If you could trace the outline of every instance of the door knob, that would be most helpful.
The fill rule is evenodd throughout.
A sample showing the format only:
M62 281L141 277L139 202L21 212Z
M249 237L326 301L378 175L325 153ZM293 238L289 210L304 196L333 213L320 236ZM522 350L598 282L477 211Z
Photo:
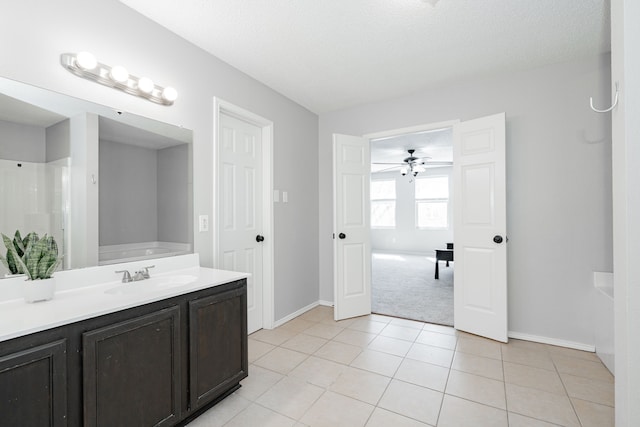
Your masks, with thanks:
M256 238L256 242L260 242L259 243L264 241L264 237L261 235L257 235Z
M346 237L347 236L343 233L339 233L338 237L341 239L345 239Z
M495 235L497 236L494 236L493 241L498 244L502 243L503 241L503 237L499 235Z

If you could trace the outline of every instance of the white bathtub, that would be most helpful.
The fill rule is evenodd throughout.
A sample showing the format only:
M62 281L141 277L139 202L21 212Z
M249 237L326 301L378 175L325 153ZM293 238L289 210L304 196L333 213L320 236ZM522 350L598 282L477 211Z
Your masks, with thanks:
M595 339L596 353L608 369L614 374L614 297L613 274L605 272L594 272L595 300Z
M146 242L140 243L117 245L99 246L99 265L106 265L127 262L181 255L191 253L191 245L189 244L166 242Z

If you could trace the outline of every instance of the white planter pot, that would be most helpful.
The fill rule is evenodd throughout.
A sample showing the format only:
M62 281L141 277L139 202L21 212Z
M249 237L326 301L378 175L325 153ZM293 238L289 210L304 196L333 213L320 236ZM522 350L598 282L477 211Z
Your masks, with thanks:
M49 278L51 279L37 280L26 280L24 286L24 296L26 302L31 303L50 300L54 297L55 289L55 278Z

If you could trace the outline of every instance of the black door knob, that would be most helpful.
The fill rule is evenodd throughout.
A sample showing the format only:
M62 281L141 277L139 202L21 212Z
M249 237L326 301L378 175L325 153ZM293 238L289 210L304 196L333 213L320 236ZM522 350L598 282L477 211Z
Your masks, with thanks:
M503 237L499 235L495 235L497 236L494 236L493 241L498 244L502 243L503 241Z
M256 237L256 241L258 242L262 242L264 241L264 237L261 235L257 235Z
M341 239L345 239L346 237L347 236L343 233L339 233L338 237Z

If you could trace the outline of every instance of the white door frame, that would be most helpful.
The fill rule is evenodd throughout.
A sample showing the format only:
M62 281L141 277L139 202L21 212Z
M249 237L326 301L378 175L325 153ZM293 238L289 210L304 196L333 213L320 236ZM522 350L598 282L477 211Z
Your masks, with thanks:
M220 262L219 257L220 253L219 240L216 236L220 235L221 228L219 211L221 204L220 192L218 187L220 182L219 173L221 169L219 151L221 146L219 133L220 123L220 114L226 114L252 124L262 129L263 164L262 169L263 225L262 233L265 238L263 250L263 329L270 329L274 328L274 240L273 205L272 201L273 187L273 122L251 112L214 96L213 145L213 208L212 221L214 234L213 243L213 262L214 268L219 268Z

